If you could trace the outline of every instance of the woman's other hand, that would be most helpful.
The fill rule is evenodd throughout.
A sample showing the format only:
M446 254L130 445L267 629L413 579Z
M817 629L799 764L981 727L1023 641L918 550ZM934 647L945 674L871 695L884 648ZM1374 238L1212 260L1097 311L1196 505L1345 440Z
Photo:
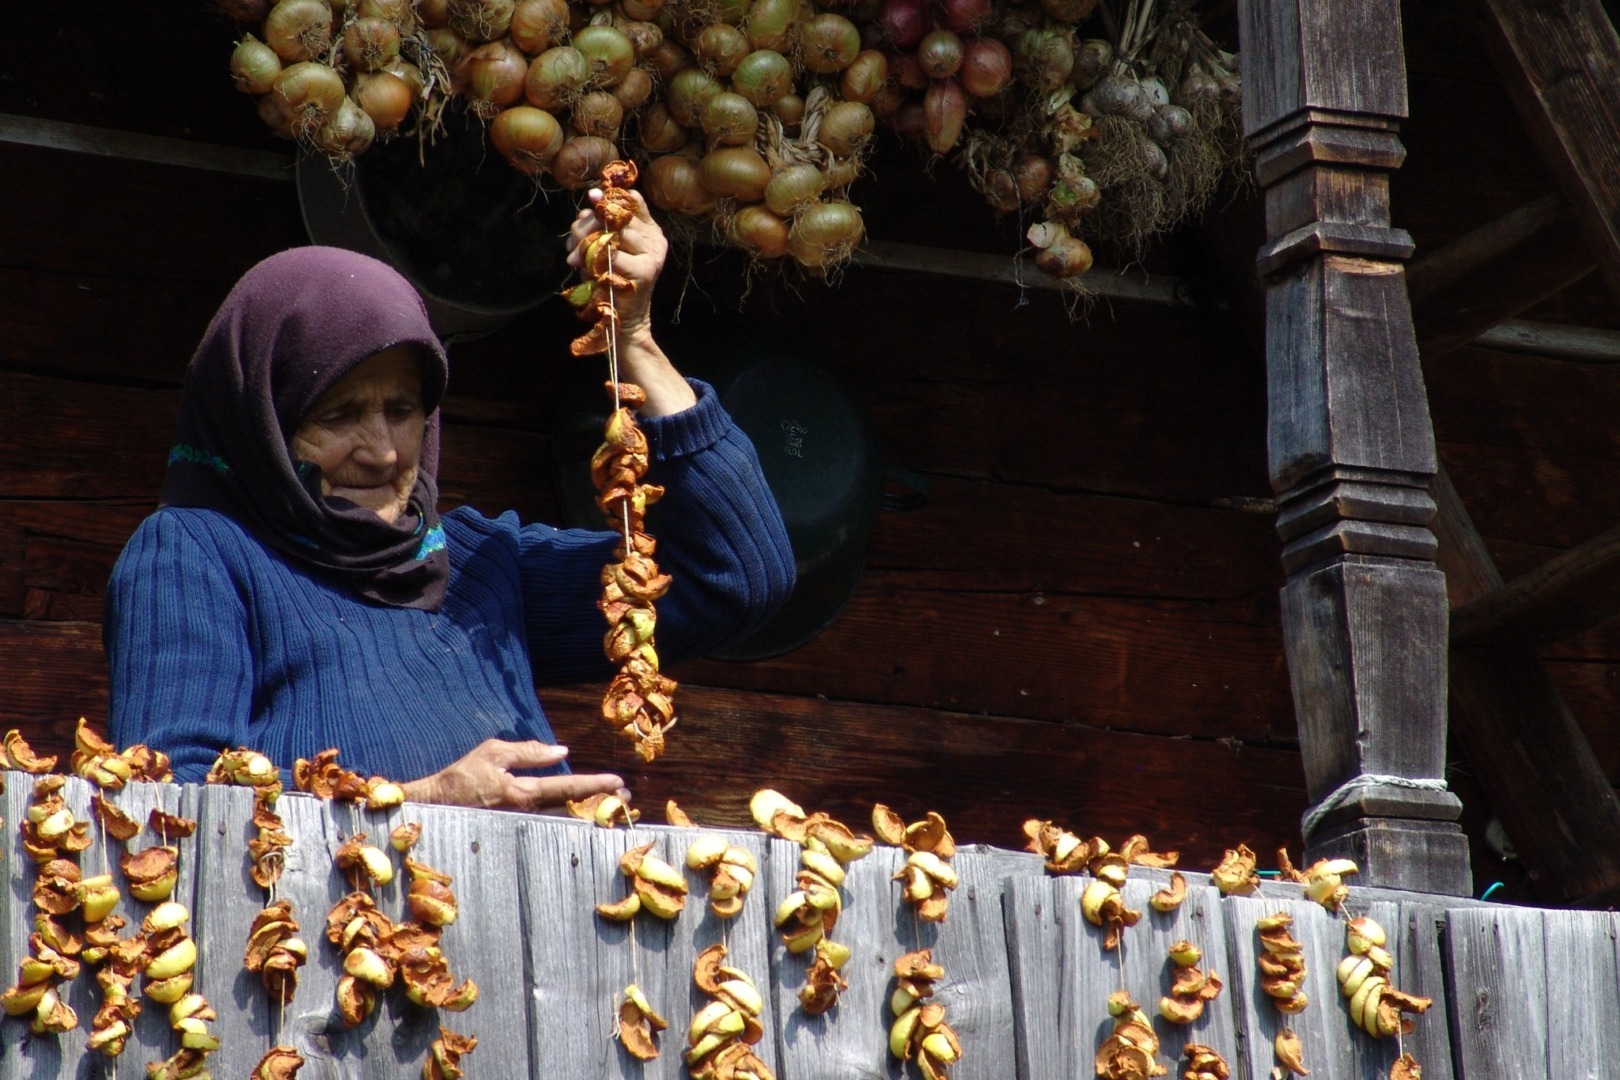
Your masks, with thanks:
M542 769L557 765L567 756L567 748L534 741L513 742L488 739L460 759L436 773L403 785L408 801L509 810L536 811L561 806L565 801L582 799L595 793L614 793L628 799L621 777L614 774L570 774L542 777L516 776L512 770Z
M651 295L668 253L668 241L640 193L629 191L635 206L635 216L620 232L612 263L614 272L634 282L634 290L615 290L615 305L619 320L618 344L621 380L640 385L647 392L648 402L638 410L645 417L674 414L696 404L696 395L655 341L651 326ZM575 220L567 239L569 250L568 263L577 269L581 266L583 241L601 227L591 209L584 209ZM593 189L588 193L593 204L601 198L601 191Z

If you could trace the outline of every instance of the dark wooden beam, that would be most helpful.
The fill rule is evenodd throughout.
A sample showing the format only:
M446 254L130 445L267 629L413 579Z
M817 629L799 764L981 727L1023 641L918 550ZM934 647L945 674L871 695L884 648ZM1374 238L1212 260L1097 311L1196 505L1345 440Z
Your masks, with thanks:
M1532 571L1452 612L1452 640L1455 645L1495 645L1513 642L1539 647L1562 641L1613 619L1620 610L1620 526L1552 558Z
M1554 192L1514 211L1417 260L1408 270L1407 281L1420 355L1430 357L1450 352L1587 275L1597 266L1564 199Z
M1490 799L1491 806L1547 901L1573 902L1620 886L1620 801L1535 651L1528 644L1517 643L1483 647L1454 647L1451 652L1452 732ZM1502 589L1502 580L1449 479L1442 472L1430 486L1439 509L1436 528L1441 568L1445 571L1452 605L1461 610Z
M1357 859L1365 882L1453 894L1471 890L1466 841L1456 823L1462 804L1444 788L1447 609L1444 578L1436 566L1428 481L1438 467L1404 274L1412 238L1390 225L1388 177L1405 156L1396 131L1407 110L1399 0L1241 0L1244 126L1264 195L1267 241L1256 260L1266 293L1269 400L1268 450L1287 580L1282 591L1284 637L1312 811L1305 824L1307 859L1340 853Z
M1560 0L1556 2L1516 0L1479 0L1484 18L1484 39L1538 151L1552 170L1611 290L1620 298L1620 39L1600 0Z

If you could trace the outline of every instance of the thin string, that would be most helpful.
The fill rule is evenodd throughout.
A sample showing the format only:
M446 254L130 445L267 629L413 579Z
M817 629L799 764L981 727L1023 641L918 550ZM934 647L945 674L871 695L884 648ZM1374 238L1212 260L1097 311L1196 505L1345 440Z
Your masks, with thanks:
M619 376L618 315L616 305L616 290L610 285L608 291L608 299L610 314L607 330L609 369L615 412L622 407L619 392ZM630 555L632 548L631 530L628 499L622 499L621 504L626 557ZM613 274L613 263L614 247L610 242L607 246L607 267L609 276Z

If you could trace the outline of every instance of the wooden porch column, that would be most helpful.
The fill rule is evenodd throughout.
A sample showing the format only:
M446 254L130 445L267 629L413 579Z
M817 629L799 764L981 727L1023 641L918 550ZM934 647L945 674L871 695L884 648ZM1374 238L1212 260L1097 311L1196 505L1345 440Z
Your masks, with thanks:
M1404 277L1412 238L1389 224L1388 175L1405 157L1396 130L1407 109L1399 0L1240 0L1244 123L1265 200L1267 241L1257 257L1266 295L1270 475L1277 494L1286 583L1281 593L1285 641L1311 807L1306 820L1306 859L1346 854L1361 865L1360 883L1460 895L1471 891L1466 840L1456 823L1462 804L1444 788L1448 618L1445 578L1435 565L1436 541L1428 526L1436 508L1427 488L1437 461Z

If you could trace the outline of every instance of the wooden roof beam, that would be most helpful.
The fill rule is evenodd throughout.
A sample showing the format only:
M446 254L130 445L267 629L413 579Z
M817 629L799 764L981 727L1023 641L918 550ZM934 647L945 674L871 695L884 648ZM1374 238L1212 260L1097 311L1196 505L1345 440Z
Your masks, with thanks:
M1494 327L1588 275L1597 265L1563 196L1553 193L1515 210L1414 262L1407 271L1407 283L1420 355L1430 360L1466 345Z
M1620 298L1620 40L1600 0L1480 0L1486 45L1537 149L1553 173L1610 289Z

